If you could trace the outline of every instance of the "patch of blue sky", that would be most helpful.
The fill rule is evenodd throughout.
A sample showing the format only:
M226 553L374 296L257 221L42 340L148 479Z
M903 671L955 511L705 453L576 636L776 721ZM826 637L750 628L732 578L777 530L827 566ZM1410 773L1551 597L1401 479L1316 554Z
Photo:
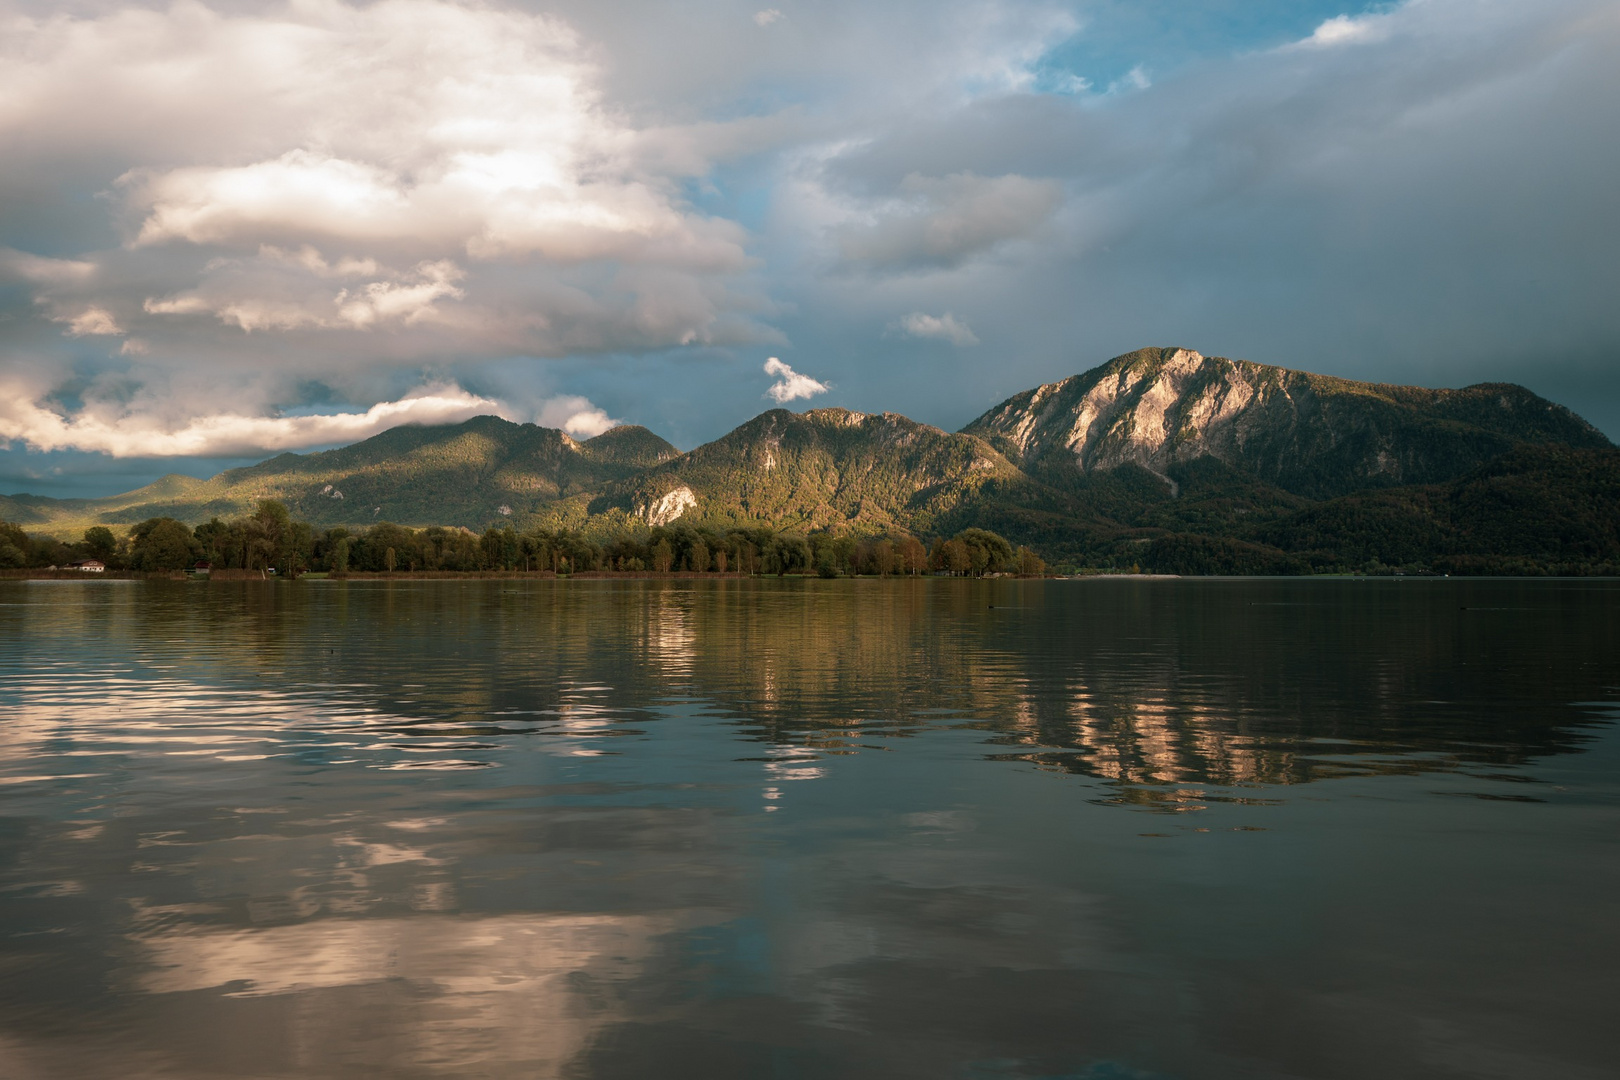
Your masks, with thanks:
M46 257L72 257L86 251L116 248L123 240L115 220L107 212L110 203L108 189L118 174L110 167L105 175L97 176L91 184L56 183L45 177L8 177L4 193L9 210L0 229L0 246Z
M772 192L778 180L778 162L770 155L762 154L718 165L704 176L689 179L682 185L682 195L690 205L707 215L725 218L741 225L751 233L756 233L763 229L772 204Z
M311 379L301 381L291 395L292 401L277 411L282 416L334 415L342 413L363 412L365 408L347 401L329 385L320 380Z
M1309 37L1323 22L1341 15L1354 16L1399 5L1351 0L1094 0L1075 9L1082 25L1078 32L1045 53L1031 71L1036 92L1070 95L1118 93L1141 88L1192 64L1274 48Z

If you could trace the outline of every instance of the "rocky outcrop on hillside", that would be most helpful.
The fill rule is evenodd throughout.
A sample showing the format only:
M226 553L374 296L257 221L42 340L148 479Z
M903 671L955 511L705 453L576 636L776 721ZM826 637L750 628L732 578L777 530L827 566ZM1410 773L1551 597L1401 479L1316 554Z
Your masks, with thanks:
M675 520L670 514L717 523L868 532L897 528L917 531L979 490L986 481L1020 476L1003 456L977 437L947 432L893 413L865 414L840 408L823 408L797 414L781 409L770 410L720 438L622 484L611 485L589 505L593 515L619 509L642 521Z
M1603 435L1572 412L1513 384L1484 384L1453 390L1364 383L1164 347L1128 353L1082 374L1015 395L962 429L994 444L1016 464L1050 479L1133 464L1168 478L1172 467L1207 456L1299 495L1322 499L1364 488L1439 482L1460 476L1522 443L1598 448L1611 445Z

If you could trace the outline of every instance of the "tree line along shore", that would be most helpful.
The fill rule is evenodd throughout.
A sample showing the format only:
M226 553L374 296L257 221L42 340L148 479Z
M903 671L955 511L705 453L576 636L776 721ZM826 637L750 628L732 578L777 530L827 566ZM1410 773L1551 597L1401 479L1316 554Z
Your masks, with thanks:
M924 539L905 534L869 537L742 528L714 530L672 524L596 541L571 530L517 530L509 525L493 526L479 534L468 529L436 526L412 528L383 521L365 528L334 527L322 530L293 517L281 502L264 500L250 514L222 521L217 517L193 527L170 517L154 517L134 525L122 537L104 525L90 526L76 542L25 532L20 526L0 521L0 572L58 571L89 567L117 573L162 574L204 569L220 576L325 574L502 575L514 573L662 575L681 574L872 576L939 574L982 576L989 574L1043 575L1047 567L1037 554L985 529L969 528L952 535Z

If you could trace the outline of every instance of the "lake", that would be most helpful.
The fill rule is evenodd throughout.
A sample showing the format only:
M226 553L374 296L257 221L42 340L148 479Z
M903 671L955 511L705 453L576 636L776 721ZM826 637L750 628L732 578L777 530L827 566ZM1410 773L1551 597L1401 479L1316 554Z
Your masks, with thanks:
M0 1075L7 1077L1132 1078L1609 1077L1620 1049L1613 1012L1620 1001L1620 582L1553 580L791 580L0 582Z

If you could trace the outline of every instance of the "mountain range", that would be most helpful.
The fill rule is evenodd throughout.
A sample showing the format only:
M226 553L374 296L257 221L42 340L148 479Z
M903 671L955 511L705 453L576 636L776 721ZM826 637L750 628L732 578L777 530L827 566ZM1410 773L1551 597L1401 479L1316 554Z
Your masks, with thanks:
M930 536L979 525L1031 546L1059 565L1131 565L1178 572L1273 572L1386 565L1433 569L1593 571L1620 563L1620 450L1578 415L1515 384L1483 384L1452 390L1364 383L1170 348L1149 348L1121 356L1081 374L1014 395L954 434L892 413L864 414L840 408L764 412L721 438L684 454L646 428L625 425L581 442L562 432L487 416L444 427L400 427L348 447L304 455L285 454L204 480L175 475L119 497L60 501L26 494L0 498L0 519L63 535L91 524L127 525L158 515L196 522L242 513L269 497L318 526L373 524L571 528L598 535L673 524Z

